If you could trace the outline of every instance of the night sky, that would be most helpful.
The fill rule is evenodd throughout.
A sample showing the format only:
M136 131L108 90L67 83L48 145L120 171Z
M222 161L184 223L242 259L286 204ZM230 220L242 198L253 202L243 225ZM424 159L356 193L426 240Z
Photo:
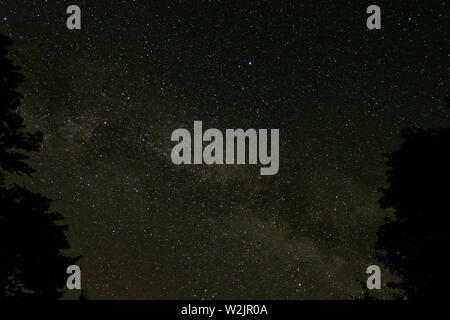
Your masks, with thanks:
M385 184L384 153L394 151L399 145L398 130L411 126L428 127L443 126L448 120L444 101L448 91L448 48L449 10L447 1L220 1L199 2L176 1L112 1L0 0L0 33L10 36L15 42L8 56L21 66L25 81L19 90L24 95L21 111L29 130L40 130L45 134L42 152L33 155L30 163L37 170L32 179L22 178L22 183L54 200L52 208L64 214L71 249L66 254L84 256L78 263L82 269L82 285L91 299L190 299L339 299L360 298L367 265L378 264L375 258L376 230L388 213L378 208L379 188ZM174 165L171 160L171 132L178 128L193 130L194 119L203 121L203 128L280 129L280 171L274 176L260 176L260 165ZM82 30L66 29L66 8L73 3L81 7ZM381 6L381 30L366 29L366 8L373 3ZM393 292L385 287L376 296L391 299ZM383 268L383 284L393 277ZM76 297L80 292L68 292L67 298Z

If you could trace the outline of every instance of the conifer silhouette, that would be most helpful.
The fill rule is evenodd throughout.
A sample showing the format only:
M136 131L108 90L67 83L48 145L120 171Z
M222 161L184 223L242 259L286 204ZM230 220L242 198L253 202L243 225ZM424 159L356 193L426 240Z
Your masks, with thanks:
M41 148L42 133L30 133L25 130L24 121L18 112L22 97L16 90L23 80L19 67L15 66L11 60L7 58L7 47L14 43L10 38L0 35L0 299L11 298L15 299L29 297L58 298L62 296L67 277L66 268L78 259L65 256L61 253L62 249L68 248L68 242L65 235L66 226L58 222L63 219L59 213L49 212L51 201L47 198L16 184L6 184L6 175L31 175L34 171L25 161L29 158L27 153L37 151Z

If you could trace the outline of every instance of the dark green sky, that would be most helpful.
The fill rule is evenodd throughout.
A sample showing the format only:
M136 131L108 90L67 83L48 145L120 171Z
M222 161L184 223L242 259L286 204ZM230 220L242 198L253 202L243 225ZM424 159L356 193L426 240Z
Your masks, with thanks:
M376 263L374 247L377 228L387 213L378 208L379 188L384 184L383 154L398 147L398 129L414 125L423 127L443 125L447 120L443 100L448 91L448 14L447 1L377 1L382 11L382 30L369 31L366 27L366 1L254 1L189 3L185 1L49 1L0 0L0 31L16 41L9 54L22 69L26 81L19 90L25 95L21 110L29 127L45 133L44 149L31 161L37 172L26 183L54 200L53 208L65 215L72 254L82 254L82 284L91 298L344 298L359 297L367 266ZM259 176L259 166L174 166L170 158L172 130L182 127L192 130L194 120L202 120L204 128L280 128L280 170L276 176ZM66 9L72 3L82 7L82 30L72 32L65 27ZM380 295L389 298L392 294L385 288ZM383 279L391 278L385 271Z

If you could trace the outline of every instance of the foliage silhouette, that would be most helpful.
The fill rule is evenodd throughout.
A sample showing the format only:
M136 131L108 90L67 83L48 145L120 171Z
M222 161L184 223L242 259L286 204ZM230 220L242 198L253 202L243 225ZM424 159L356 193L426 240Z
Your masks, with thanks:
M62 216L57 213L49 212L51 200L16 184L6 184L6 174L13 176L23 174L30 175L34 171L25 161L29 158L26 153L40 150L43 134L26 132L23 119L18 112L22 97L16 90L23 81L23 76L19 73L20 68L14 65L12 61L6 57L7 47L14 43L10 38L0 35L0 299L11 298L15 299L29 297L58 298L62 296L67 277L66 268L78 259L64 256L60 251L68 247L68 242L65 235L66 226L61 224Z
M388 155L386 164L389 168L386 180L389 187L380 189L383 194L379 202L382 208L393 208L395 219L385 218L386 223L379 228L376 247L382 252L378 257L393 273L400 277L400 282L387 284L391 287L399 289L401 298L416 299L444 298L449 296L450 276L449 254L450 250L449 233L450 203L450 128L423 129L410 128L401 130L402 143L400 149Z

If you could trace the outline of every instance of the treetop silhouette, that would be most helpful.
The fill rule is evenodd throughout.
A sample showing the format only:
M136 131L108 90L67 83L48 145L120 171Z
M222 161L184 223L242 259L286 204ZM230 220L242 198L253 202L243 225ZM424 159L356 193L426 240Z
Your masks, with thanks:
M42 142L42 136L40 132L30 133L25 130L24 121L18 112L22 97L17 88L23 81L23 76L19 73L20 68L7 58L7 47L14 43L10 38L0 35L0 298L14 298L33 297L58 298L62 296L66 280L66 268L78 259L64 256L60 251L68 247L68 243L65 233L68 227L59 223L62 218L60 214L49 211L51 201L47 198L24 187L14 184L7 185L5 180L6 174L16 175L25 174L30 175L34 170L25 162L29 157L27 153L39 150Z
M392 287L400 289L402 296L409 299L426 298L426 299L447 297L450 283L450 265L449 260L450 244L449 237L450 203L450 128L437 128L429 129L410 128L401 130L402 143L399 149L388 155L386 164L389 168L386 180L388 188L381 188L382 196L379 202L381 207L385 209L390 208L394 210L395 219L386 218L386 224L382 225L378 232L377 248L382 252L378 257L393 273L400 277L401 282L388 284Z

